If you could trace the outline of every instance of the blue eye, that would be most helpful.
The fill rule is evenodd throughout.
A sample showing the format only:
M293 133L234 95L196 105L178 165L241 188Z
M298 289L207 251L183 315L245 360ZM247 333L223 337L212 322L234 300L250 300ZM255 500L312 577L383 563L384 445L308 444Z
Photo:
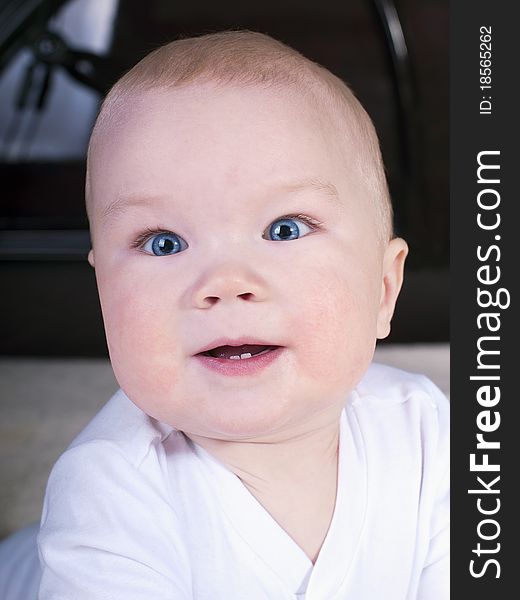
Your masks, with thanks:
M269 239L276 241L285 241L297 239L303 235L305 235L314 230L301 219L289 218L285 217L277 220L272 223L268 230Z
M186 248L187 246L186 242L176 234L164 232L163 233L159 233L148 239L142 247L144 251L151 253L157 256L166 256L178 253Z

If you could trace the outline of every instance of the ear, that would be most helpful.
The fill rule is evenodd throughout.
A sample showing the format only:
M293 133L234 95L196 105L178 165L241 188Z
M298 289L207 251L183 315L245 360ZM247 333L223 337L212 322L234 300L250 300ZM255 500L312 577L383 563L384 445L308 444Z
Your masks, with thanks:
M383 276L379 309L377 323L377 338L380 339L387 337L390 332L390 325L398 295L401 289L403 280L405 259L408 253L408 247L405 241L400 238L394 238L389 243L386 249L383 260Z
M94 258L94 254L92 249L91 249L88 254L88 260L89 264L93 267L95 267Z

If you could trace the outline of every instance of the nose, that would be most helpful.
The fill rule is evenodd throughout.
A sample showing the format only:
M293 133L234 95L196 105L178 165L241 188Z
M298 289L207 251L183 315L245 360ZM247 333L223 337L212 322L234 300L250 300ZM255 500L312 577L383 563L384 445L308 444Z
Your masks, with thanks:
M207 308L222 302L230 302L238 300L262 302L267 296L267 286L264 280L248 266L228 263L217 267L208 272L198 280L193 291L193 304L198 308Z

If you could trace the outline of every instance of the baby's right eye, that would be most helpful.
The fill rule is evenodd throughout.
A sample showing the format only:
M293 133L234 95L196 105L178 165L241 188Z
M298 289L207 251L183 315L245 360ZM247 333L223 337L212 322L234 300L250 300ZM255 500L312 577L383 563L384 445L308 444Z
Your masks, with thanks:
M178 253L187 248L187 243L179 236L171 232L157 231L147 231L134 242L133 246L140 248L145 252L157 256L166 256Z

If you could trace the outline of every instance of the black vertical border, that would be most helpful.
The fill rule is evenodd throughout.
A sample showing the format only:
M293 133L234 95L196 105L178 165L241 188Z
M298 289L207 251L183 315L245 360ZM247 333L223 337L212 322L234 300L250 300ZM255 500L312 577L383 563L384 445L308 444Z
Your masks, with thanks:
M520 350L518 310L520 267L520 220L514 219L520 208L520 150L520 99L517 80L520 76L520 22L517 3L504 0L452 0L450 25L451 237L451 364L452 458L452 598L499 600L518 596L517 580L520 576L519 518L520 504L520 422L518 406L520 402ZM500 426L496 431L484 434L486 439L500 441L500 449L485 451L476 450L477 419L479 412L486 409L476 401L477 390L487 382L469 380L471 375L500 374L501 401L491 411L500 413ZM500 226L492 231L481 230L477 224L477 196L482 187L492 187L500 193ZM479 185L477 181L477 154L488 150L500 151L500 184ZM492 30L492 90L480 90L480 28L491 26ZM477 339L484 335L500 336L500 340L489 344L501 353L491 358L501 365L499 370L477 370ZM477 287L496 293L499 288L508 289L511 298L509 308L479 308L477 301ZM483 452L489 454L489 462L500 465L500 472L470 472L470 454L476 452L480 463ZM497 520L501 532L495 540L480 539L477 530L480 521L487 518ZM493 333L477 327L478 313L499 312L500 329ZM495 285L482 285L477 278L478 267L490 264L492 276L496 274L496 266L500 266L500 281ZM488 482L499 475L501 481L492 488L501 490L499 494L469 494L468 490L481 488L477 476ZM492 243L500 247L500 261L495 250L487 261L478 261L477 246L481 246L483 254ZM483 508L492 509L500 499L500 510L493 516L479 513L477 502L480 496ZM491 95L492 109L489 115L479 114L479 103ZM497 527L490 523L480 529L485 535L492 536ZM479 542L489 553L478 556L475 551ZM470 560L475 560L474 569L481 577L471 576ZM496 559L500 565L500 577L495 563L485 564L487 559Z

